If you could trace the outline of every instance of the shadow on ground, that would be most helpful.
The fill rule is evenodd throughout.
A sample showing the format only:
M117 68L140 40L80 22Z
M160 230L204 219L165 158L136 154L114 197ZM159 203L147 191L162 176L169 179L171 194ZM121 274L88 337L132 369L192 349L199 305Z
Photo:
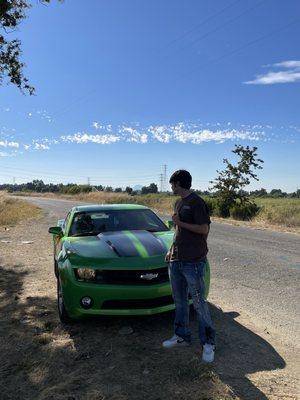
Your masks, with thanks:
M0 369L0 400L37 400L53 399L80 400L129 399L133 400L202 399L232 399L236 398L262 400L268 398L245 376L254 372L274 370L285 366L284 361L269 343L234 320L236 313L225 313L213 306L211 307L218 334L218 345L216 361L213 366L200 364L200 350L197 342L189 348L167 351L161 348L161 341L172 334L173 312L155 316L138 318L117 318L108 317L89 320L66 326L60 325L56 313L56 304L54 298L42 297L22 297L24 273L21 266L0 267L1 306L0 343L1 358ZM121 327L128 324L134 329L131 335L121 335L119 331ZM196 337L196 319L192 317L191 324Z

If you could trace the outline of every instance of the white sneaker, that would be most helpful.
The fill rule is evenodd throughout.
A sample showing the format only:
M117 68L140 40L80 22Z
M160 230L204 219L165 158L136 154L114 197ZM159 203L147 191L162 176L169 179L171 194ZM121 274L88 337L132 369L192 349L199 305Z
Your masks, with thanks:
M214 361L215 350L215 346L211 344L206 343L205 345L204 343L202 355L202 360L205 362L210 363Z
M162 343L162 346L165 348L171 348L176 346L181 347L187 346L190 344L187 342L182 338L176 335L174 335L174 336L167 340Z

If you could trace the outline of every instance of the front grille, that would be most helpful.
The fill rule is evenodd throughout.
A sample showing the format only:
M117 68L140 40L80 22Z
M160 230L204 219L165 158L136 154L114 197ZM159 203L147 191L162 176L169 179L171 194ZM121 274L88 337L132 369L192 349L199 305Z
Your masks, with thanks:
M152 299L142 299L120 300L112 300L104 301L101 308L104 309L144 309L155 308L173 304L173 300L172 296L165 296L161 297Z
M168 270L166 266L162 268L147 270L97 270L96 274L95 283L108 284L133 285L137 284L140 285L148 285L162 283L169 281ZM157 277L153 276L157 274Z

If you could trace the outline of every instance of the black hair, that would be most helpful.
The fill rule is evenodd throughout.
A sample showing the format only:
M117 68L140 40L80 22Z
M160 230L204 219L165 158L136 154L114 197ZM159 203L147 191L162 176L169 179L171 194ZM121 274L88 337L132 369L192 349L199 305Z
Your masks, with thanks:
M174 183L179 182L180 186L185 189L189 189L191 188L192 178L191 174L188 171L184 170L178 170L174 172L170 178L169 183Z

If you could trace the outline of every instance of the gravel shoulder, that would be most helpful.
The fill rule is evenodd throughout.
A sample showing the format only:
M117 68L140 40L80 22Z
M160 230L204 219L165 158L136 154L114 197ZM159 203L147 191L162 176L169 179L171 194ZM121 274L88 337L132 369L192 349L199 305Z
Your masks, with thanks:
M297 340L290 340L291 336L297 334L296 317L286 319L294 321L291 325L281 327L275 321L282 320L285 313L295 315L297 307L297 291L295 301L287 311L285 303L273 310L274 316L265 311L272 308L259 294L264 287L257 288L256 282L251 282L251 270L240 267L233 255L234 249L245 249L245 243L232 243L233 249L223 242L225 233L212 231L209 247L222 246L217 252L211 250L210 258L213 272L212 287L210 298L212 315L218 332L218 345L216 361L213 366L201 365L199 347L197 343L185 350L166 352L161 349L160 342L172 334L172 313L144 318L101 318L80 323L70 326L63 326L59 323L56 311L56 284L53 272L53 259L51 238L47 231L49 226L55 224L57 218L65 214L62 204L44 204L46 210L41 218L32 222L25 222L9 230L0 229L0 292L0 346L2 362L0 368L0 387L1 399L65 399L74 400L89 399L150 399L192 399L297 399L297 374L296 354L299 349ZM133 331L130 335L121 335L121 328L129 325ZM197 323L192 312L191 325L196 338ZM270 286L271 292L279 277L275 274ZM250 253L247 265L254 266L255 262ZM293 277L288 277L292 289L297 283ZM249 248L249 233L245 232L245 240ZM239 283L242 272L245 277L242 287ZM268 250L276 257L276 246ZM70 202L64 202L63 207L70 207ZM261 302L260 312L255 306ZM262 282L267 276L259 275ZM262 254L257 254L256 264ZM275 292L273 301L279 297ZM283 266L280 275L285 274Z

